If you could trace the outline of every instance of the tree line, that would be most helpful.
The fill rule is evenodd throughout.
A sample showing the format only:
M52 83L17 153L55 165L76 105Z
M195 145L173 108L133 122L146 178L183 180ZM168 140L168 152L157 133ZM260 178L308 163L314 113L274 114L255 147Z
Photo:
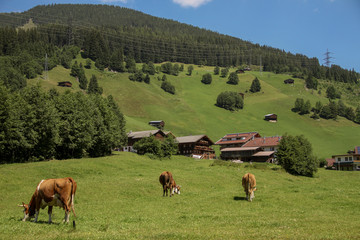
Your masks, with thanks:
M111 154L113 148L123 146L127 140L125 132L125 119L118 106L115 102L112 96L104 98L98 94L85 94L81 92L73 93L69 91L63 94L59 94L54 88L49 91L42 90L39 86L32 86L26 87L18 91L13 92L0 83L0 163L6 163L36 161L46 160L54 158L58 159L79 158L84 156L97 157Z
M302 98L297 98L292 109L293 112L296 112L302 115L306 114L310 114L312 112L311 118L316 119L322 118L327 119L332 119L336 120L338 116L344 117L345 118L358 124L360 124L360 106L355 109L351 107L347 106L340 100L336 101L332 100L329 100L329 103L324 105L320 100L316 102L313 108L309 100L306 101Z

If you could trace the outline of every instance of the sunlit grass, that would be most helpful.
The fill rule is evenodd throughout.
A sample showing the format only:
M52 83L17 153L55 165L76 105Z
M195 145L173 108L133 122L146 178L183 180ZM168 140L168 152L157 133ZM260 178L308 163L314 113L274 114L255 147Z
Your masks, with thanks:
M267 164L241 165L226 163L215 164L208 160L196 160L184 157L175 157L169 160L154 160L128 153L119 153L113 156L93 159L89 158L35 163L0 165L0 239L251 239L356 239L360 237L358 227L360 223L357 212L360 189L358 184L359 172L345 172L320 170L315 178L297 177L288 174L276 166ZM76 229L62 222L64 211L58 208L54 209L53 224L47 225L47 209L40 210L39 223L21 221L23 214L17 204L29 201L39 181L45 178L72 176L77 182L78 188L75 198L76 219L71 215L70 222L75 219ZM157 178L164 169L171 171L177 183L182 186L181 194L173 197L162 197L162 190ZM241 176L247 172L255 174L257 181L257 189L253 203L247 202L241 184Z

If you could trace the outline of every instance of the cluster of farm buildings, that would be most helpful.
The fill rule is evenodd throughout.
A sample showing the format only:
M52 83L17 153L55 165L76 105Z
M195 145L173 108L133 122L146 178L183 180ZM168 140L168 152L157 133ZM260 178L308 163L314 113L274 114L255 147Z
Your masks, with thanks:
M162 129L164 125L163 121L153 121L148 124L159 128L160 129L134 132L128 132L128 142L127 146L123 148L123 151L136 152L133 146L137 141L147 137L153 136L157 139L163 139L170 135L175 138L178 145L178 154L201 159L216 159L215 150L211 147L214 145L219 145L221 154L220 157L225 160L237 160L249 162L268 162L273 163L276 158L276 151L281 139L281 136L263 137L257 132L237 133L227 134L219 140L215 142L206 135L194 135L177 137L169 131L163 131Z
M217 144L220 148L220 158L224 160L231 160L241 162L267 162L272 163L276 162L276 153L282 136L263 137L257 132L235 133L227 134L217 141L215 142L206 135L194 135L177 137L169 131L162 130L165 124L163 121L152 121L148 124L159 129L146 131L130 132L128 134L128 145L121 150L131 152L137 152L132 146L138 141L147 137L153 136L157 139L163 139L170 135L175 138L178 145L178 154L200 159L215 159L216 157L215 150L211 147ZM334 155L331 158L327 159L327 167L340 170L360 170L360 146L358 146L344 154ZM273 114L268 114L271 115L273 118Z

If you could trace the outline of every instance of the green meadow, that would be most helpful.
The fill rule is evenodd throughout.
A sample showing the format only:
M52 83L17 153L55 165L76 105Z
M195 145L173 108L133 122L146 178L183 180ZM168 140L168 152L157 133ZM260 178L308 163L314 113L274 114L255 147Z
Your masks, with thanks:
M356 239L360 238L358 206L360 196L359 172L332 171L320 169L314 178L301 177L289 175L275 165L259 164L248 165L242 164L220 163L208 160L195 160L190 158L179 156L164 160L151 159L131 153L122 152L108 157L76 159L59 161L55 160L35 163L0 165L0 239ZM48 217L47 208L40 211L38 222L22 222L23 212L17 205L24 201L28 203L40 179L71 176L77 181L78 187L75 198L76 219L71 213L70 224L61 223L65 212L59 208L53 209L53 224L47 224ZM177 184L182 185L181 194L170 197L162 197L162 187L158 180L160 173L165 170L171 171ZM241 184L241 176L249 171L256 176L257 188L253 202L247 202ZM72 220L75 220L77 228L73 229Z
M209 86L201 83L202 74L213 73L213 67L201 67L195 66L191 77L187 75L187 68L177 76L167 75L167 79L176 87L175 96L165 92L160 88L161 82L157 78L162 77L162 73L152 75L150 84L133 82L128 79L129 73L117 73L96 70L93 65L92 69L86 71L88 81L92 74L96 75L100 86L104 88L104 95L112 95L118 103L127 120L127 131L139 131L152 129L147 123L152 120L165 120L165 130L171 131L177 136L206 134L215 142L226 134L242 132L257 131L263 136L282 135L286 133L293 135L303 134L312 144L315 154L320 158L328 158L333 155L345 153L359 144L360 129L359 125L340 117L336 121L323 119L314 120L308 115L301 116L291 111L297 98L302 98L311 101L312 107L319 100L325 104L329 101L325 97L327 82L320 83L320 95L317 91L307 90L304 86L304 79L295 79L295 85L286 85L282 82L291 76L283 74L277 74L266 72L251 71L238 75L240 80L237 86L226 84L228 78L221 78L213 75L213 81ZM40 83L46 90L54 87L63 93L67 88L56 87L58 81L69 81L73 83L72 91L79 91L78 82L69 75L70 71L59 66L49 72L49 80L40 78L28 80L30 84ZM233 91L245 93L244 109L235 112L231 112L215 106L218 94L224 91ZM252 81L257 76L261 84L261 92L253 94L248 91ZM274 124L263 120L265 114L274 113L278 115L278 122ZM86 61L79 56L76 60L84 65ZM350 104L349 97L343 96L345 103ZM357 105L349 105L356 109ZM140 63L137 68L142 68Z

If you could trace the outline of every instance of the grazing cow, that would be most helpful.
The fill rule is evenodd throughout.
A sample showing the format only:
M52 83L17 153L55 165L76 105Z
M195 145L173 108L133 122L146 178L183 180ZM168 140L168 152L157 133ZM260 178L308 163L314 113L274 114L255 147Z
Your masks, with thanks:
M77 186L76 182L70 177L66 178L41 180L36 189L31 199L29 204L22 203L19 207L24 207L24 216L23 221L25 221L35 216L34 222L37 222L39 212L40 208L44 209L48 205L48 210L49 218L48 223L52 222L51 218L52 210L53 206L59 206L65 210L65 215L64 222L69 223L70 208L73 212L75 217L74 202L74 198Z
M167 197L168 195L168 189L170 189L170 198L173 194L174 196L174 192L178 194L180 194L180 188L181 186L176 185L176 184L172 176L171 172L165 171L163 172L162 172L159 178L159 180L161 184L163 187L163 196L165 196L165 192Z
M246 173L242 178L242 185L246 194L246 199L251 202L254 197L255 199L254 192L255 190L256 192L256 180L254 175L250 173Z

